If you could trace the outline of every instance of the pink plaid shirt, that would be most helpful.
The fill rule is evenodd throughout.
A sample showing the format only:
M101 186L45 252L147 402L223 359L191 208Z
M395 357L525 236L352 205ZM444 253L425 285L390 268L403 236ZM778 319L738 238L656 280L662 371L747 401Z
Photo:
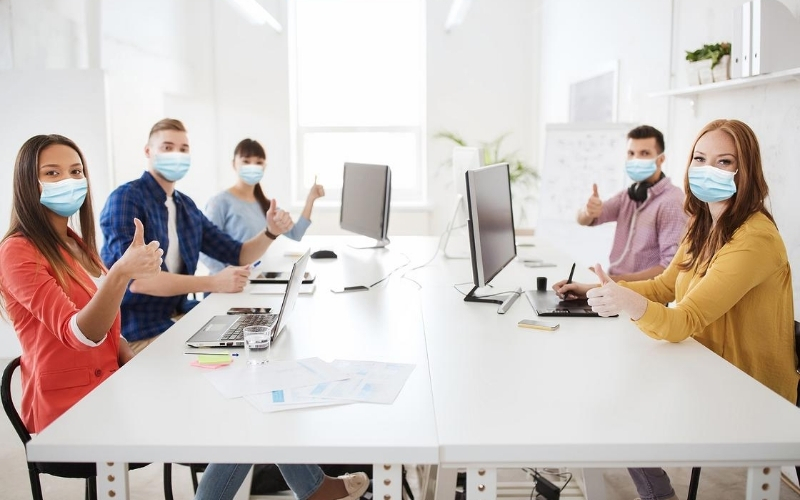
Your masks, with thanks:
M648 198L643 202L636 202L630 199L625 189L603 203L601 215L590 224L595 225L616 221L617 223L610 259L609 274L624 274L638 272L659 265L666 268L672 259L684 234L688 217L683 209L684 193L666 177L648 189Z

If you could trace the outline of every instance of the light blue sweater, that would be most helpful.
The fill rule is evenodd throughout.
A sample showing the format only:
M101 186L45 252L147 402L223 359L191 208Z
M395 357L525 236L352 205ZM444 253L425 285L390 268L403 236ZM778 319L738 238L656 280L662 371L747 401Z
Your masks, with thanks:
M266 229L266 217L261 207L257 201L250 202L239 199L226 190L219 193L210 199L205 208L205 214L216 226L236 240L244 242L261 233ZM299 242L312 222L301 215L292 228L283 235ZM201 253L201 260L212 275L225 268L224 264Z

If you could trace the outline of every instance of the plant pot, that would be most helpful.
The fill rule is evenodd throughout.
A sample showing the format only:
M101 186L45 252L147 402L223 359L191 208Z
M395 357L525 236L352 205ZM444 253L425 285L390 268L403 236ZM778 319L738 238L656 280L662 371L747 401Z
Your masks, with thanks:
M718 82L728 80L730 79L730 55L725 55L720 58L718 63L715 67L711 69L712 73L713 81Z
M687 63L687 79L689 85L697 85L711 83L714 81L711 66L712 62L709 58L704 60L696 61Z

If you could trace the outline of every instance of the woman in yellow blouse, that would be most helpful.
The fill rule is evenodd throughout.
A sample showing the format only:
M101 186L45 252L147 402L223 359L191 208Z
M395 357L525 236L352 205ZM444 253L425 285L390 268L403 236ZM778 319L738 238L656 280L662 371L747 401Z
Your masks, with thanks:
M649 337L676 342L692 337L792 403L798 402L798 375L795 370L792 281L786 249L771 214L763 203L769 192L763 173L758 142L750 127L738 120L715 120L704 127L695 140L684 181L687 196L684 207L690 217L684 239L668 268L655 278L647 281L614 283L599 265L595 266L601 285L555 283L554 290L566 299L587 296L591 307L603 317L625 312ZM662 469L629 469L642 500L665 500L675 498L669 478ZM674 307L663 306L674 300Z

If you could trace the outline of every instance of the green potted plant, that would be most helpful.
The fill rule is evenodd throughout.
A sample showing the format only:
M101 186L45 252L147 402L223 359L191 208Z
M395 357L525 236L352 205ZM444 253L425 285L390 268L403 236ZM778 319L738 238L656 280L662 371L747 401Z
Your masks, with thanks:
M524 204L535 198L535 182L539 176L538 171L531 165L517 156L517 152L501 152L501 147L504 141L511 133L507 132L491 141L478 143L483 150L483 165L489 165L499 163L508 163L514 209L515 220L518 227L524 227L527 223L527 211ZM466 147L471 145L456 133L444 130L432 135L436 139L445 139L459 146ZM451 163L448 159L444 164L449 167Z
M686 59L689 63L687 69L687 74L690 86L727 80L731 77L729 72L731 45L727 41L714 44L705 44L702 48L692 51L686 51Z

